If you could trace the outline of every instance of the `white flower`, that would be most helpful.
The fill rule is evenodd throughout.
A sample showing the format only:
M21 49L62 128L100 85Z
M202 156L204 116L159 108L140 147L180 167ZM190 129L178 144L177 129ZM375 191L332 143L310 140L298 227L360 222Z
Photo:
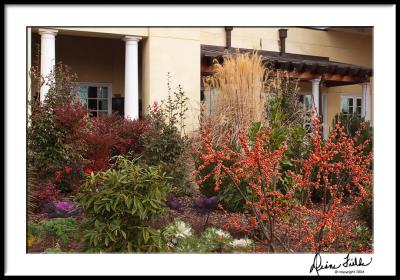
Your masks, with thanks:
M251 240L246 238L247 239L237 239L233 240L230 244L235 247L246 247L251 245L252 243L252 241Z
M185 222L178 221L176 224L176 232L175 237L187 237L192 235L191 228L184 223Z
M219 229L215 231L215 234L222 238L229 238L229 234L220 229Z

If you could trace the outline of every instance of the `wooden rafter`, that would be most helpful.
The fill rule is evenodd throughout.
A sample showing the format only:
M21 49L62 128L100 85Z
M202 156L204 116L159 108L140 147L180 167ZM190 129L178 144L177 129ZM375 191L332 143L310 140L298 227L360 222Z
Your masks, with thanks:
M282 57L278 52L264 51L259 51L258 53L263 56L264 60L268 66L274 69L288 71L291 77L303 80L309 80L322 77L326 83L326 86L333 86L360 83L368 81L373 72L371 68L367 68L361 66L329 61L329 58L325 57L313 56L287 53ZM202 45L202 54L201 69L202 73L212 73L212 62L213 58L217 58L221 63L223 60L223 55L227 52L239 51L240 52L248 52L254 50L246 49L230 49L226 50L224 47L214 46Z

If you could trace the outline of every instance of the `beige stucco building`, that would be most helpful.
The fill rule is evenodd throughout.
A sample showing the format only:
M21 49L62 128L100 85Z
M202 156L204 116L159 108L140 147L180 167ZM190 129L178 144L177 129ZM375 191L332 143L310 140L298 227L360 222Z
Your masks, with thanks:
M187 128L193 129L197 128L201 102L206 96L202 91L201 76L209 74L212 59L220 57L226 49L246 51L256 49L276 67L296 72L300 82L301 94L313 101L323 117L326 133L334 115L340 111L357 112L373 122L373 95L372 78L373 56L373 41L372 28L336 28L264 27L181 27L177 28L159 27L114 27L110 28L40 27L28 28L28 67L40 63L42 75L46 75L54 63L61 61L77 73L80 87L80 94L94 114L109 113L114 110L124 111L125 116L135 118L146 111L147 106L166 97L167 93L167 72L172 76L172 87L181 84L190 100ZM31 87L28 97L44 98L46 89L39 90Z

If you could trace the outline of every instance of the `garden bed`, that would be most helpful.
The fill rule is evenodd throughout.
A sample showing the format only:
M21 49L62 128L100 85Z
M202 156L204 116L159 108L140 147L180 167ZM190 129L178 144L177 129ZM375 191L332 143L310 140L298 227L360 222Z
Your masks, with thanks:
M29 253L89 252L118 253L132 252L221 253L247 253L372 252L372 127L358 118L337 118L327 139L323 139L320 120L314 111L304 113L297 96L298 90L297 83L286 74L271 75L256 55L239 54L226 59L224 65L217 65L214 75L205 82L206 87L215 86L220 93L214 111L200 120L199 130L187 135L185 123L189 101L180 85L174 91L168 79L168 98L149 106L145 119L129 120L116 115L91 118L74 91L74 76L62 65L56 66L54 80L44 103L33 103L28 132L28 222L27 249ZM312 116L311 130L303 129L304 120ZM232 91L241 94L235 99L229 98Z

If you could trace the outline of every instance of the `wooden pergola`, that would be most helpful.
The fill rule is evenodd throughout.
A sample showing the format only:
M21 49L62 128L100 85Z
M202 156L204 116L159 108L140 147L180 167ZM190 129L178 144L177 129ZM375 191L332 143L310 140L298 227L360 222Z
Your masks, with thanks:
M358 84L362 84L369 83L373 73L372 68L332 61L328 57L305 55L280 52L276 52L260 50L258 52L262 57L265 63L274 70L279 70L288 71L289 75L302 81L311 81L313 90L312 97L318 113L322 119L322 95L321 86L330 87ZM251 49L239 48L239 49L227 47L207 45L201 45L201 76L211 75L213 71L213 62L215 58L221 63L225 54L238 52L245 53L255 51ZM363 87L363 96L366 94Z
M305 55L286 53L282 54L278 52L266 51L257 51L262 56L264 61L274 69L285 70L289 72L292 77L304 80L321 79L326 87L330 87L354 84L358 84L368 82L373 73L371 68L355 65L331 61L326 57ZM228 53L233 53L237 51L244 53L253 51L255 50L240 48L240 49L221 47L222 46L201 45L201 71L204 76L212 73L212 68L213 60L216 59L221 62L223 61L223 56Z

